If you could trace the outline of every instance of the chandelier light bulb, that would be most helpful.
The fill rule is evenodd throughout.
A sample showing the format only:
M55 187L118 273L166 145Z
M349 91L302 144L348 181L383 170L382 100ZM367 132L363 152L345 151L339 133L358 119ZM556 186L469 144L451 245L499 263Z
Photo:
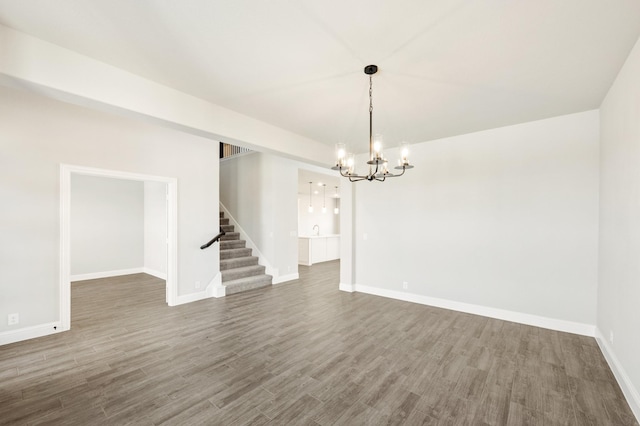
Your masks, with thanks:
M409 154L409 148L408 143L404 142L400 144L400 166L409 164L408 158Z
M344 143L340 143L336 144L336 156L337 160L336 162L338 166L342 166L342 168L345 164L346 151L346 147Z

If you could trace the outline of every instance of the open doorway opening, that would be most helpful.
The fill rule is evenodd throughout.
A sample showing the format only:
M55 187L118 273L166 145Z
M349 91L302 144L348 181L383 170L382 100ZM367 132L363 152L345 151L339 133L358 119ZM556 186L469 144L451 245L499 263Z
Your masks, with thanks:
M174 305L177 298L176 268L177 262L176 247L177 223L176 218L177 184L174 178L163 177L76 166L61 165L61 204L60 313L62 330L70 329L71 303L71 281L144 272L166 280L166 303Z
M304 169L299 169L298 174L298 264L306 266L340 259L340 240L341 236L340 227L340 180L336 176Z

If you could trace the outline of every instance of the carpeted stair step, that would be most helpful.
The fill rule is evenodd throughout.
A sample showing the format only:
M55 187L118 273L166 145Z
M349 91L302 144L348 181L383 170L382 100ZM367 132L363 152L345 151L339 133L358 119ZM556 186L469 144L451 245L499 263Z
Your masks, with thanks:
M255 289L271 286L272 284L272 276L268 275L257 275L259 276L254 276L237 279L225 282L222 283L225 287L225 295L229 295Z
M220 239L221 241L238 240L240 239L240 235L239 232L228 232L224 235L222 235Z
M248 256L244 257L239 257L228 259L220 259L220 271L234 269L243 267L250 266L258 265L258 257L252 256Z
M238 248L232 249L220 250L220 260L226 259L230 259L234 258L251 256L252 252L252 248Z
M227 218L221 218L220 217L219 222L221 226L228 225L229 225L229 219Z
M233 269L225 270L221 270L222 279L222 283L226 283L228 281L236 280L242 278L254 276L261 275L265 273L265 267L261 265L252 265Z
M224 217L224 212L219 212L219 217L222 218Z
M220 226L226 233L233 232L234 232L234 225L222 224Z
M246 244L246 241L242 240L221 240L220 243L220 249L221 251L225 250L230 249L244 248Z

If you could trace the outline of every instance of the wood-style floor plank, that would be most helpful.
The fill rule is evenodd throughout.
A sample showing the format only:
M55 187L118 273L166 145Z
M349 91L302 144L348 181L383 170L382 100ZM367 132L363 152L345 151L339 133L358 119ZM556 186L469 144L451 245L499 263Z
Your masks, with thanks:
M210 299L170 308L166 304L164 282L144 274L78 282L72 285L72 331L0 347L0 424L5 425L198 425L458 425L638 425L594 339L363 294L338 292L339 262L328 262L308 267L300 266L300 280L219 299Z

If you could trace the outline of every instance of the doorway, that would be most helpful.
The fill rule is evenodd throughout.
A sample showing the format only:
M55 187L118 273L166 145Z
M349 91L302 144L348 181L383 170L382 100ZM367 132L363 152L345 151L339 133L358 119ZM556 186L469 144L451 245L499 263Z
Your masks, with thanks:
M72 175L111 178L146 183L151 188L162 188L165 192L166 233L164 237L166 246L166 303L172 307L177 301L177 180L172 178L93 168L69 165L61 165L60 190L60 254L60 320L62 331L70 330L71 306L71 191ZM101 243L97 240L96 245Z

